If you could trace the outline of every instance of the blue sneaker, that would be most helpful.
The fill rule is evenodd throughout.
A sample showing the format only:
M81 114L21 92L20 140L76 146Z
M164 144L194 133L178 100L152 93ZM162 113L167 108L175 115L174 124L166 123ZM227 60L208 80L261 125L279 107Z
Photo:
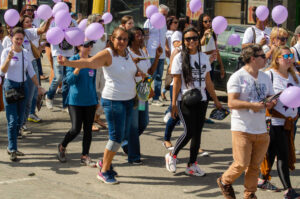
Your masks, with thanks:
M114 170L112 165L111 163L110 170L111 174L115 176L113 177L118 177L118 173ZM101 171L103 164L101 160L99 160L96 164L96 165L100 170Z
M101 172L101 170L97 175L97 179L98 179L107 184L109 184L114 185L112 184L117 184L119 183L115 178L110 171L105 172Z

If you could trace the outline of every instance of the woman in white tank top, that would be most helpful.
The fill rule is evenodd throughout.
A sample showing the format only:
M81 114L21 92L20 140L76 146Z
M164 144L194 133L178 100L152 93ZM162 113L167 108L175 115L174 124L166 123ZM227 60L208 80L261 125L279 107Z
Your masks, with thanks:
M111 165L112 160L121 145L121 142L124 136L129 133L132 113L134 102L134 98L136 94L135 87L135 77L137 73L137 69L127 50L128 40L128 34L126 30L118 27L113 32L109 44L110 47L98 53L94 56L90 58L73 61L68 61L65 57L59 56L58 60L61 65L77 68L90 68L95 69L102 66L106 83L103 90L102 95L101 103L104 109L109 130L109 140L104 151L103 162L99 161L97 164L101 169L97 176L98 179L108 184L115 184L119 182L114 178L117 174L113 169ZM139 74L143 74L140 70Z

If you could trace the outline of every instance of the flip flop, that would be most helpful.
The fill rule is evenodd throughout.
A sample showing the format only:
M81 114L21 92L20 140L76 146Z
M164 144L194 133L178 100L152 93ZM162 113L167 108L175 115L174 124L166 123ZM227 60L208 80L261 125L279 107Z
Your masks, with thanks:
M95 120L95 124L96 123L102 127L103 129L107 129L107 127L103 121L99 120Z

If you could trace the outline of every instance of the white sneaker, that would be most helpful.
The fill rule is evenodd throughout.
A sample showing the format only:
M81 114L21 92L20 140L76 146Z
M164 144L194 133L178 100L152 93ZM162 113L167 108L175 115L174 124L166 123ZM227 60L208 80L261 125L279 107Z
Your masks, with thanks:
M151 105L159 106L160 107L164 106L164 104L159 100L153 100Z
M171 112L168 112L164 117L164 123L167 123L168 121L171 117Z
M199 154L201 155L199 156L204 157L209 157L209 153L205 151Z
M167 153L165 156L166 165L166 169L170 172L175 173L176 171L176 158L173 157L169 154L171 153Z
M49 99L47 95L46 96L46 107L51 110L53 109L53 100Z
M207 174L202 170L201 170L199 166L198 167L197 163L193 163L190 167L187 167L185 173L189 175L198 176L204 176Z
M66 108L62 108L62 112L70 113L69 112L69 111L67 107Z
M41 119L35 114L30 114L28 117L28 121L37 123L41 121Z
M56 93L57 94L62 94L62 88L57 88Z

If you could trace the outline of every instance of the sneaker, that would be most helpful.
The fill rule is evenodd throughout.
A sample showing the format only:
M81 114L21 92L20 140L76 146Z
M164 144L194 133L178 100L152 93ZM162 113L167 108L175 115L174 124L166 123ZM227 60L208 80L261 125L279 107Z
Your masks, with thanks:
M14 152L16 153L16 156L25 156L25 154L20 151L16 150L18 151L11 151L7 148L7 152L9 156L10 155Z
M199 151L200 156L203 157L209 157L209 153L200 148Z
M118 182L115 178L110 171L104 172L100 172L102 171L98 172L97 176L97 180L98 179L107 184L117 184Z
M217 183L220 188L222 193L225 198L226 199L236 199L236 197L234 191L234 190L231 184L227 185L224 185L221 180L221 177L217 179Z
M164 104L159 100L153 100L151 105L162 107Z
M205 123L210 124L214 124L215 122L210 119L205 119Z
M113 165L111 163L110 168L110 170L111 174L115 176L116 177L118 177L118 173L113 169ZM100 160L97 162L96 163L97 169L98 167L101 171L102 167L102 161Z
M279 188L278 188L272 184L267 180L265 180L261 183L258 183L257 188L259 188L263 190L273 191L276 192L280 192Z
M166 165L166 169L170 172L175 173L176 171L176 157L173 157L169 154L171 153L167 153L165 156Z
M243 198L246 199L257 199L257 195L256 197L255 193L251 193L251 194Z
M87 158L81 158L80 164L83 166L88 166L94 168L98 167L95 165L97 164L94 160L93 162L89 156L85 157Z
M30 114L28 117L28 121L37 123L41 121L41 119L35 114Z
M46 97L46 107L51 110L53 109L53 100L48 98L47 94Z
M140 159L138 160L131 161L127 162L130 164L137 165L142 165L143 163Z
M163 120L164 120L164 124L165 122L166 124L171 117L171 112L167 112L169 113L166 113Z
M164 141L162 144L167 150L172 151L173 151L174 147L172 145L170 141ZM170 145L168 147L166 143L167 142L169 142Z
M17 156L16 151L12 151L14 152L11 152L10 156L10 160L13 161L17 161Z
M23 136L29 135L27 134L32 134L32 132L28 129L26 125L25 124L21 127L20 132Z
M204 176L207 174L202 170L201 170L199 166L198 167L197 162L193 163L190 167L187 167L185 172L187 175L200 176Z
M289 189L288 189L286 193L284 195L284 199L299 199L300 198L300 194L296 193L297 192L293 189L291 188Z
M62 88L57 88L56 93L57 94L62 94Z
M127 156L128 154L128 144L127 144L123 146L122 147L123 151Z
M57 155L58 159L61 163L65 163L66 161L66 154L65 156L66 149L61 146L63 145L59 144L58 145L58 154Z

